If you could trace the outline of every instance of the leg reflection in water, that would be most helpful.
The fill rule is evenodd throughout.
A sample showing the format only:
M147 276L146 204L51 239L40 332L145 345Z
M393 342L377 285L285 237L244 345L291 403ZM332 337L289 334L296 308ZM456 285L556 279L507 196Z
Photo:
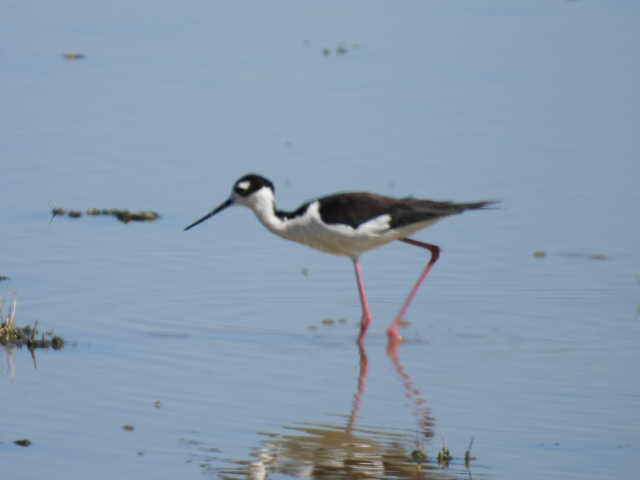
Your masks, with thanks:
M407 373L398 356L398 347L400 342L390 337L387 346L387 354L401 379L405 392L405 397L412 405L412 413L417 422L418 431L423 437L428 438L433 437L434 419L431 414L431 410L426 405L427 401L423 396L421 392L416 386L409 374Z
M345 423L326 422L322 423L298 422L282 427L279 432L261 433L264 438L245 460L231 460L233 466L215 470L225 479L235 479L246 478L260 480L279 475L285 475L295 478L316 478L349 479L355 478L438 479L456 478L453 472L445 472L425 458L417 462L414 457L415 435L394 425L373 426L359 426L359 414L364 403L367 381L371 381L370 359L362 342L357 349L359 366L355 388L351 398L351 410L345 417ZM386 355L400 379L404 390L404 396L409 402L410 412L415 417L422 440L433 437L434 420L426 404L426 400L401 362L398 352L399 342L390 342L387 347ZM327 412L304 412L305 417L323 415ZM385 384L389 379L380 378Z
M357 342L359 355L359 373L356 392L353 397L353 401L351 413L350 412L347 428L347 433L351 434L358 414L361 406L361 402L365 391L366 381L368 373L368 359L365 347L363 341Z

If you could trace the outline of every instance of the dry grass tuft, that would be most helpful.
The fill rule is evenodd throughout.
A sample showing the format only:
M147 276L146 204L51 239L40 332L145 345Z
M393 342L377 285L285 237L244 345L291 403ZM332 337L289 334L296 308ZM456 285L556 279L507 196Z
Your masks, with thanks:
M3 297L0 297L0 345L14 345L20 347L25 346L31 350L38 348L47 348L51 347L57 350L63 348L64 344L64 339L58 336L54 336L50 331L40 331L37 326L37 320L33 326L18 327L16 323L16 310L17 302L15 294L13 296L8 313L3 320L3 309L5 301Z

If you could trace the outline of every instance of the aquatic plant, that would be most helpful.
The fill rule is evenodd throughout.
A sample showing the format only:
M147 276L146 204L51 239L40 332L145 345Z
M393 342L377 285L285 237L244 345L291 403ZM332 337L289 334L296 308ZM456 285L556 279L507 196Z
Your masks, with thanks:
M160 216L156 211L130 211L126 209L106 209L90 208L86 210L86 214L90 216L100 216L98 215L113 216L123 223L136 222L148 222L157 220ZM68 210L57 207L51 209L52 220L57 216L68 214L67 215L72 218L80 218L83 213L79 210Z
M5 302L3 297L0 297L0 345L14 345L18 347L25 346L31 350L38 348L52 348L57 350L64 347L64 340L62 337L53 335L52 331L40 331L37 326L37 320L33 326L18 327L16 323L16 310L17 302L16 297L14 294L7 315L3 318L2 310Z

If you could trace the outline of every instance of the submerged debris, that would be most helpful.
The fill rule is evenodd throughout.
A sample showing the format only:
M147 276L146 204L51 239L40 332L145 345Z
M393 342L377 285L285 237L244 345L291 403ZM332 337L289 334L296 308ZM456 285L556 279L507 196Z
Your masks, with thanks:
M160 216L156 211L135 211L133 212L126 209L106 209L90 208L86 210L86 214L90 216L97 216L102 215L115 217L123 223L128 223L133 221L146 222L157 220ZM57 216L67 214L67 210L56 207L51 210L52 219ZM68 210L68 216L72 218L80 218L83 213L79 210Z
M27 447L31 445L32 444L31 440L30 440L26 438L22 439L19 439L14 441L14 445L15 444L22 447Z
M10 277L4 275L0 275L0 281L7 280L9 280Z
M84 54L76 52L65 52L63 55L64 59L69 60L80 60L86 58Z
M136 428L132 425L129 424L121 426L123 427L121 428L126 431L132 431Z
M37 320L33 326L18 327L16 324L16 300L15 295L10 306L8 314L2 320L2 307L4 303L4 299L0 296L0 345L10 345L20 347L25 346L31 350L38 348L51 348L58 350L64 348L64 338L56 336L50 331L40 331L37 327Z
M341 42L333 49L326 47L322 49L322 54L326 57L331 55L334 50L337 55L345 55L351 51L356 50L360 48L360 43L352 43L349 47L345 42Z
M571 252L565 252L552 254L550 255L557 256L561 256L572 259L583 259L601 261L609 260L610 258L607 254L601 253L587 253L575 252L569 251ZM546 251L542 250L535 250L531 255L535 258L544 258L549 255Z

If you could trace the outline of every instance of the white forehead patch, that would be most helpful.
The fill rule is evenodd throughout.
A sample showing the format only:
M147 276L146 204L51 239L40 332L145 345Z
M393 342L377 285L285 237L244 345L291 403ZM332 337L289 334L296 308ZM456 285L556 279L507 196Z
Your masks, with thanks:
M241 190L248 190L250 186L250 182L249 180L245 180L245 181L240 182L237 184L237 188Z

